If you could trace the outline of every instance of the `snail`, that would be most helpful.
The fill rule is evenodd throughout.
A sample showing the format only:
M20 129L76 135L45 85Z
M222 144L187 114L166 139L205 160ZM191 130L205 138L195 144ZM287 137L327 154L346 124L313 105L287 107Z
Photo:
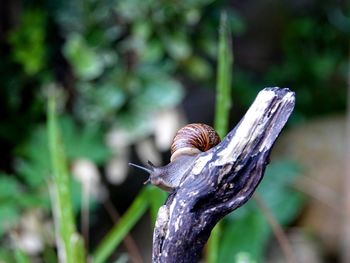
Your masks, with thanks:
M179 185L187 171L191 168L198 154L208 150L220 143L220 137L213 128L205 124L197 123L189 124L179 130L174 137L171 147L171 156L170 163L162 167L155 167L149 160L148 163L149 167L145 167L130 163L128 164L145 171L149 173L150 177L145 183L150 183L161 188L162 190L170 191L179 186Z

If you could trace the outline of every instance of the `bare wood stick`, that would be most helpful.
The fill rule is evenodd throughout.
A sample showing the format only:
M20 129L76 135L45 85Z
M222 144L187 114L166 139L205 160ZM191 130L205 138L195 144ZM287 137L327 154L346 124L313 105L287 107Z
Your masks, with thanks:
M206 152L199 154L194 163L178 187L169 196L165 204L159 210L153 237L153 253L152 258L153 262L169 263L174 262L198 262L203 248L215 224L223 217L245 203L251 196L261 180L267 164L271 148L288 119L294 107L295 101L295 94L288 89L270 88L264 88L259 94L241 121L225 138L219 145Z

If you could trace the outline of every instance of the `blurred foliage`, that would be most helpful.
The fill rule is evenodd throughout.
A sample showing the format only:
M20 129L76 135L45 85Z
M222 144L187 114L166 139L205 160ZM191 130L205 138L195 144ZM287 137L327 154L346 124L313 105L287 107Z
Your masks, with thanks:
M261 262L264 257L266 249L267 243L271 235L271 228L265 217L256 205L252 198L248 203L237 210L225 218L223 225L224 229L220 247L219 262L230 262L239 253L243 252L248 254L255 262ZM287 225L299 214L303 201L303 195L292 188L293 183L300 172L297 164L289 161L284 161L276 161L268 166L265 173L264 178L258 187L257 191L269 208L274 216L281 225Z
M14 61L22 65L25 73L29 75L33 75L37 73L45 67L46 61L46 49L42 47L45 45L46 27L46 19L43 10L38 9L34 9L23 13L21 19L19 28L16 30L11 32L9 36L9 41L13 48L13 52L11 55Z
M74 1L66 2L51 2L55 7L54 17L59 26L62 33L67 36L66 40L63 46L63 54L72 67L76 80L77 94L74 112L79 120L99 123L108 122L132 130L138 136L145 136L145 123L149 123L152 113L163 108L172 107L178 104L183 96L183 88L179 81L173 76L178 69L194 68L190 71L198 74L194 77L209 78L211 71L211 66L192 49L190 35L194 34L201 17L200 9L211 1L187 1L175 4L156 1L88 1L82 3ZM193 37L205 43L213 40L213 34L202 34Z
M347 56L346 52L348 45L348 36L337 30L332 24L326 23L320 25L321 21L326 19L327 13L318 17L304 16L291 21L287 26L282 39L282 45L284 53L283 62L269 69L266 78L274 80L277 85L282 83L286 86L291 87L297 92L298 96L297 105L298 115L311 116L327 113L333 111L340 111L345 109L346 101L346 74Z
M228 7L226 1L194 0L167 2L154 0L136 1L103 0L71 1L48 0L44 1L17 1L18 7L8 14L9 25L4 40L0 38L1 48L0 79L1 85L0 108L0 139L4 146L0 160L0 219L0 258L6 262L27 261L26 255L19 250L13 255L11 250L12 242L7 242L21 227L21 216L27 211L38 207L48 215L50 210L50 201L48 193L48 181L50 177L50 163L47 132L45 121L46 102L52 88L60 90L62 96L57 102L62 114L59 122L68 165L80 158L85 158L102 167L112 155L104 141L105 133L114 127L126 130L131 144L152 134L152 121L157 112L178 106L185 94L183 83L190 81L198 85L215 86L215 65L217 53L217 28L221 9L225 7L234 39L249 29L239 13ZM297 92L297 106L293 117L295 122L317 115L345 110L346 96L347 53L349 33L348 21L332 1L323 1L304 9L291 9L282 27L280 43L282 50L277 60L268 65L263 73L248 72L235 64L232 93L236 107L246 109L260 88L269 85L288 86ZM220 249L220 262L259 262L271 233L266 221L252 201L224 220ZM280 223L287 224L296 216L302 203L301 196L289 188L297 173L297 166L287 161L270 166L259 190ZM76 214L81 207L81 185L71 179L71 189L73 209ZM149 203L152 210L152 218L164 198L164 193L150 190ZM51 244L48 241L42 255L45 262L53 262L57 260Z
M284 6L281 11L286 17L280 31L281 36L277 39L278 45L282 50L273 55L279 57L268 63L266 69L261 73L248 72L236 67L233 82L233 94L239 104L248 107L258 91L264 86L277 86L290 88L297 93L296 107L289 123L298 123L312 117L333 113L343 112L346 108L348 53L350 30L350 4L338 5L331 1L322 1L312 4L304 3L305 7L295 8Z

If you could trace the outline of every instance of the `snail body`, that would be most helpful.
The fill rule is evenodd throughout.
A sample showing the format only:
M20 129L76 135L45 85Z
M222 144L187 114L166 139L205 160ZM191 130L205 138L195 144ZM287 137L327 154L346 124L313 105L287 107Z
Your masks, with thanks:
M180 183L187 172L193 165L196 158L199 153L204 152L210 149L220 143L220 137L213 128L205 124L197 123L189 124L179 130L174 137L171 149L171 156L170 163L161 167L155 167L149 160L148 162L149 168L144 167L129 163L133 166L146 171L151 175L145 183L149 182L157 186L166 191L170 191L179 186Z

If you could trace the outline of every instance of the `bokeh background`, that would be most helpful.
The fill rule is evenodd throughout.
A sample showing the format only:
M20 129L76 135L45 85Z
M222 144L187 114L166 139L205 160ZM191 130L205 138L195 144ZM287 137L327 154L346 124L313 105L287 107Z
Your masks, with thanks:
M0 2L0 144L0 262L16 262L19 258L36 262L58 262L57 250L48 184L51 173L51 166L46 125L46 110L48 97L55 92L60 115L59 122L71 177L72 200L78 231L82 233L88 253L92 253L139 193L147 177L144 173L128 168L128 162L143 164L150 160L157 165L168 163L170 157L169 148L175 132L186 123L201 122L212 124L214 120L216 85L218 33L221 12L226 11L231 32L234 61L232 72L232 108L230 112L230 130L240 119L260 89L271 86L287 87L296 92L296 107L287 125L273 150L271 162L258 192L264 206L252 200L223 220L218 257L218 262L289 262L272 230L268 217L272 215L281 227L298 262L349 262L350 232L345 231L350 223L350 198L345 198L350 186L346 174L346 112L349 63L350 5L347 1L286 0L282 1L229 1L187 0L183 1L135 0L13 1ZM153 219L147 211L142 217L124 241L109 258L107 262L150 262ZM155 191L155 199L164 201L164 194Z

